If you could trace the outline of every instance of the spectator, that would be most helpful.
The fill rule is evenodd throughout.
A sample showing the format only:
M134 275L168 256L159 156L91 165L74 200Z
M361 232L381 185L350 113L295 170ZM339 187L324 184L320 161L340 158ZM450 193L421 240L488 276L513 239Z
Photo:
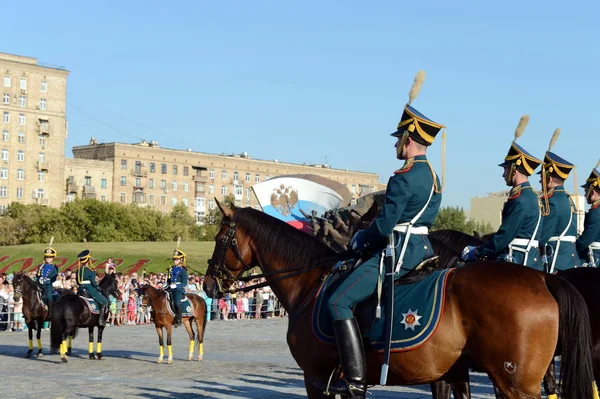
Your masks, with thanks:
M248 293L244 293L242 299L242 308L244 313L244 317L242 318L250 318L249 298L250 294Z
M236 316L237 320L239 320L243 319L245 314L244 312L244 308L243 304L244 294L242 293L238 293L236 297Z
M262 309L264 297L263 296L263 289L258 287L255 291L254 297L255 301L255 308L254 310L256 319L261 318L262 314Z
M66 288L65 285L65 273L59 273L57 280L52 284L53 289L54 288L58 288L62 289Z
M13 331L17 331L18 332L23 330L23 297L19 298L19 301L14 302L14 297L13 295L12 301L12 305L14 310L13 317Z
M117 272L116 271L116 264L114 263L114 259L111 257L109 257L106 263L105 268L105 274L109 274Z
M186 293L198 294L198 288L195 282L195 277L192 275L188 277L188 283L185 288Z
M136 294L133 288L131 288L129 292L128 299L127 312L128 310L127 325L131 325L135 324L137 311L137 301Z

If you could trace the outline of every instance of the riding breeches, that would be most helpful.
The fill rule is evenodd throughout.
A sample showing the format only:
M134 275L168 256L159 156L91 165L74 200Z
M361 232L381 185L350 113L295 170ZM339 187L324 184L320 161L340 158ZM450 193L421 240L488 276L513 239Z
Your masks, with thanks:
M50 307L51 306L53 302L52 293L52 285L50 284L45 284L41 286L42 291L44 295L44 298L46 302L46 305Z
M93 287L83 286L83 289L95 300L101 305L107 305L109 302L107 298L101 293Z

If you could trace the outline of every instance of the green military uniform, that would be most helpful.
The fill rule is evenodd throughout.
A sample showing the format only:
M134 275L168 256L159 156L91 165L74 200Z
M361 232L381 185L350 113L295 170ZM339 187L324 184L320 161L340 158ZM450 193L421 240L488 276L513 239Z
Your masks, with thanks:
M591 204L591 209L586 213L584 224L584 230L580 237L576 240L576 248L582 263L586 263L590 266L600 267L600 199L593 202L591 200L592 193L595 191L600 193L600 161L597 168L593 170L586 182L583 186L586 190L586 197Z
M507 261L525 265L539 270L543 268L541 257L538 250L539 245L538 240L540 233L541 216L538 196L528 181L514 186L512 181L516 171L529 177L542 162L534 157L513 141L505 160L500 166L506 168L505 177L507 184L513 186L502 212L502 222L498 231L488 243L475 248L467 247L463 253L463 260L492 259ZM523 132L529 117L523 117L515 135L515 140Z
M77 283L79 286L80 294L86 293L94 299L99 305L99 312L100 312L98 324L104 326L106 308L109 302L107 298L100 292L96 280L96 273L93 269L93 265L91 263L91 254L89 250L83 250L78 256L80 265L77 271Z
M173 297L173 304L175 308L176 317L175 322L175 328L181 325L182 312L181 305L181 301L185 293L185 288L187 284L187 279L186 260L187 256L183 251L176 249L173 255L173 260L177 259L181 259L182 263L179 265L172 265L169 269L168 273L169 277L167 282L169 291Z
M344 379L335 382L329 387L330 392L349 396L353 398L364 398L366 390L366 368L360 332L352 311L355 305L371 296L375 291L379 274L379 265L386 239L393 232L396 239L396 263L401 262L400 276L413 269L423 260L434 255L427 234L439 210L442 197L440 183L425 155L425 147L431 145L439 132L444 126L426 117L410 105L417 93L424 75L420 72L410 93L410 102L406 105L396 132L391 134L398 139L396 146L397 158L406 160L404 166L389 179L386 192L385 202L377 218L367 229L357 232L351 242L352 249L368 250L372 255L352 271L333 292L328 303L332 318ZM422 149L422 154L410 158L405 154L409 150L418 153ZM405 254L402 260L398 258L404 245L406 245Z
M56 258L57 252L53 248L49 247L44 250L44 263L40 265L37 271L36 276L37 283L41 290L49 310L49 317L51 314L53 309L54 303L52 296L53 287L52 284L56 281L58 274L58 268L54 264L45 262L45 258Z
M540 247L545 249L547 266L546 270L551 273L557 270L563 270L580 266L575 245L577 233L577 217L574 204L562 184L549 190L546 189L550 178L558 179L564 182L567 178L574 165L552 152L547 151L542 166L542 183L544 194L541 198L543 213L540 241ZM549 151L561 130L557 129L550 143Z

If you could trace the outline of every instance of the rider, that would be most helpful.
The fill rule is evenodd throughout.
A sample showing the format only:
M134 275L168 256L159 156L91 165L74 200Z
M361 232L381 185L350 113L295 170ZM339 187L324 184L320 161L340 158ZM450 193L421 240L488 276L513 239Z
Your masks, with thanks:
M56 281L58 274L58 268L52 263L57 254L57 252L51 247L47 247L44 252L44 263L39 266L36 276L38 285L42 292L46 301L48 308L48 317L51 317L54 304L52 296L52 284Z
M107 298L99 291L96 279L96 273L93 265L91 262L91 252L87 249L78 254L79 262L79 267L77 271L77 283L79 286L80 294L86 293L99 303L99 313L98 326L105 326L105 319L106 309L109 302Z
M523 132L530 118L526 115L521 118L515 133L515 137L504 162L499 165L504 168L503 176L507 185L512 187L507 201L504 206L502 213L502 224L497 232L489 242L479 247L471 246L465 247L462 254L462 261L474 261L480 259L495 259L522 264L542 271L542 264L538 249L539 245L537 240L541 221L540 206L538 196L529 183L528 178L542 162L530 154L517 144L516 140Z
M419 73L409 96L409 103L405 106L403 114L396 131L390 135L397 138L395 145L397 158L405 161L402 168L394 172L387 185L385 202L379 214L374 221L367 229L358 231L352 239L350 245L360 252L367 250L372 251L369 258L354 269L335 290L332 294L328 304L332 316L341 365L344 375L343 380L333 382L329 388L330 392L349 396L353 398L364 398L366 389L366 368L364 351L359 326L353 315L353 306L373 295L378 280L380 260L387 236L394 233L396 246L396 265L401 261L399 256L402 247L407 246L398 277L405 274L414 268L425 259L434 255L427 234L438 212L442 198L440 182L428 161L426 155L427 147L431 145L439 132L444 126L429 119L413 108L410 104L418 92L424 76ZM408 234L408 241L404 243Z
M580 266L579 258L576 251L575 245L577 230L577 218L574 205L569 195L565 190L564 183L572 169L574 165L550 151L560 132L558 128L554 134L548 150L545 155L541 173L541 181L544 194L540 198L542 202L543 216L540 239L541 248L545 248L548 265L546 271L551 273L555 270L563 270Z
M168 275L169 277L167 283L168 285L168 289L173 297L173 304L174 302L176 316L174 326L178 328L181 324L182 315L181 303L182 297L185 293L185 287L187 283L187 277L186 260L187 256L183 251L176 249L173 254L173 265L169 268Z
M576 242L576 247L579 257L583 263L587 263L591 267L600 267L600 160L597 166L592 172L584 185L586 200L591 206L585 217L584 228L583 232Z

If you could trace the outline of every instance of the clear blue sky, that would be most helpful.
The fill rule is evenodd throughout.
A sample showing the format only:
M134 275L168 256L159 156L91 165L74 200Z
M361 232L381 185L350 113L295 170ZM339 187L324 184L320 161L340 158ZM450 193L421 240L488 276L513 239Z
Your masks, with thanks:
M0 51L36 57L42 62L63 65L71 72L68 82L69 156L71 147L86 144L92 135L102 141L158 140L162 146L214 153L239 153L245 151L255 158L302 163L328 163L334 167L379 173L383 182L400 166L389 133L395 130L416 71L423 69L428 75L420 95L413 105L427 116L448 126L446 205L469 207L469 198L505 188L498 165L507 152L521 114L531 114L531 122L519 143L538 157L543 157L554 128L562 127L562 135L553 150L579 166L579 185L589 174L600 155L600 137L597 125L600 60L599 2L582 3L509 1L499 2L458 2L270 1L188 2L138 1L66 2L28 1L27 9L15 1L1 5L3 17ZM441 144L438 139L428 154L439 171Z

